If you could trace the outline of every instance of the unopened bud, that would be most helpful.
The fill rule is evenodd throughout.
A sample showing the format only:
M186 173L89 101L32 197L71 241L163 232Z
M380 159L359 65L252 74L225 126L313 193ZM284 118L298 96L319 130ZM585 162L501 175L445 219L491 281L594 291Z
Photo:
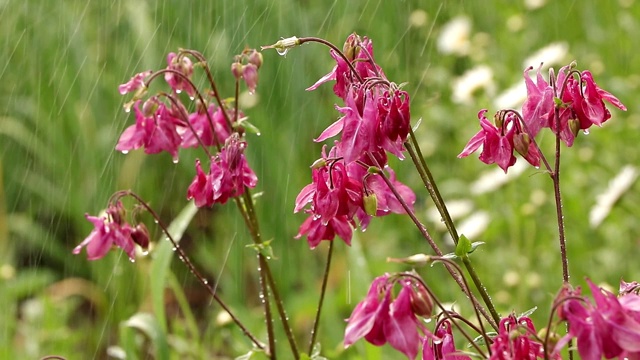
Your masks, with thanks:
M433 309L433 302L425 288L421 285L417 285L419 286L414 287L410 297L411 308L414 314L422 317L427 318L431 317Z
M259 69L261 66L263 62L263 58L262 53L261 53L254 49L252 49L249 54L248 57L248 61L249 63L254 65Z
M158 101L154 96L143 103L142 110L142 112L145 117L151 117L154 115L158 108Z
M569 128L574 136L575 137L577 137L578 134L580 129L580 124L579 120L575 119L569 119L568 122Z
M134 228L131 233L131 237L134 242L144 249L148 249L149 244L150 242L150 238L148 230L144 223L139 223Z
M529 146L531 141L529 135L526 133L517 133L514 137L514 146L517 152L524 157L526 157L528 153Z
M421 266L425 265L431 261L431 256L424 254L416 254L405 258L387 258L387 262L393 262L402 263L415 266Z
M371 194L363 196L363 201L364 209L367 215L374 216L376 216L377 212L377 204L378 204L376 195L372 192Z
M320 158L313 162L313 164L309 167L312 169L319 169L326 166L327 164L325 159L324 158Z
M243 65L239 62L233 62L231 66L231 71L236 80L240 80L242 77L243 69Z
M560 339L560 335L555 332L548 333L548 337L547 348L552 350ZM548 328L544 327L538 331L537 336L538 338L543 340L547 339Z
M351 33L346 40L343 46L343 53L349 61L353 61L357 57L359 50L359 36L355 33Z
M503 113L501 110L494 115L494 123L497 128L500 129L502 128L504 122L503 119Z

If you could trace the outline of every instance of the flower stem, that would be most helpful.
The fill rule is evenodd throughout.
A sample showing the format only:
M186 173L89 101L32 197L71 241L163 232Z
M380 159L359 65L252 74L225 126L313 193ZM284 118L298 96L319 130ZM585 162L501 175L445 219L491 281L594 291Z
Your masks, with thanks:
M455 244L459 242L459 235L437 186L430 170L425 161L417 142L414 132L410 128L410 141L406 141L406 148L422 180L442 218ZM484 285L483 285L468 256L463 257L463 263L473 282L489 311L493 320L491 323L494 328L497 328L500 318L490 297Z
M308 354L311 355L313 350L319 325L321 311L323 304L327 286L328 282L328 277L332 258L334 242L330 240L327 258L319 301L314 322L314 325L311 334L311 338L310 340Z
M563 279L564 284L568 284L570 279L568 264L568 260L566 248L566 243L564 223L564 218L562 206L562 201L560 187L560 154L561 152L559 120L559 109L557 106L555 109L556 124L558 124L556 131L555 158L554 171L550 174L554 188L554 194L558 227L559 241L562 265Z
M402 197L386 175L381 169L378 173L382 178L398 200L405 211L409 216L422 235L434 251L439 256L443 256L442 252L430 235L426 228L417 218L415 214ZM481 307L472 292L467 292L472 298L472 303L479 305L478 309L493 328L497 329L497 323L484 307ZM461 279L462 275L457 273L446 263L445 267L462 290L466 295L465 286L463 280ZM369 153L369 157L374 165L380 168L379 164L373 155Z
M265 350L265 345L256 338L244 325L218 295L216 290L201 274L181 247L172 236L155 211L141 198L136 194L128 190L126 191L121 191L114 196L115 200L118 197L130 196L146 209L157 222L158 225L172 244L178 254L179 259L186 265L188 269L209 292L217 303L225 310L240 329L258 348Z

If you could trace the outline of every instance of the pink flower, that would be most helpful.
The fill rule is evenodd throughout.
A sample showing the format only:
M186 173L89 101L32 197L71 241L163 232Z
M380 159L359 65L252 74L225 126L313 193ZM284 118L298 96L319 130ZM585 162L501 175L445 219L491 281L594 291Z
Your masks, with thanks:
M515 164L516 159L513 153L513 144L514 126L506 130L504 125L498 128L494 125L485 117L486 109L483 109L477 114L482 128L477 134L472 137L463 150L458 156L458 158L466 157L477 150L482 145L483 149L479 158L483 162L487 164L495 163L506 172L509 167Z
M569 333L558 342L556 349L562 348L572 338L576 338L578 351L582 359L591 360L598 360L603 357L608 358L618 357L623 358L640 358L640 296L634 293L628 293L618 298L613 294L596 286L592 281L586 279L593 295L594 303L589 302L586 298L582 301L574 299L566 300L563 304L561 319L566 320L569 325Z
M142 147L145 147L145 153L151 154L166 151L170 153L176 162L178 158L178 150L182 139L178 133L178 129L181 125L181 121L174 116L173 112L154 97L143 104L146 111L140 109L140 100L136 101L134 110L135 112L136 123L128 127L122 134L116 146L116 150L125 152Z
M121 95L124 95L128 93L137 91L145 87L144 79L148 76L152 74L152 70L148 70L134 75L128 82L123 84L119 85L118 89Z
M438 325L434 336L425 336L423 342L423 351L422 360L471 360L471 357L464 355L458 353L460 352L456 349L451 328L451 323L447 320L443 320Z
M527 73L534 68L532 67L525 69L524 76L527 92L527 97L522 108L522 114L524 122L527 126L528 133L533 139L543 127L549 127L551 119L554 115L554 90L545 80L541 74L542 63L537 71L537 78L535 84Z
M348 321L345 331L344 343L347 348L359 339L364 337L371 344L381 346L388 342L392 347L406 355L408 359L415 359L419 351L420 339L418 328L426 332L419 322L412 309L411 300L415 280L410 280L397 277L391 277L386 274L375 279L372 283L366 298L355 307ZM393 299L393 288L396 283L401 284L401 289L397 296Z
M88 236L77 246L73 250L73 254L79 254L84 246L86 247L88 260L96 260L105 256L113 246L119 247L125 251L131 260L135 260L135 243L132 237L133 228L123 220L124 210L120 202L114 205L110 205L106 212L106 216L96 217L85 214L86 219L94 225L94 228Z
M350 245L353 231L352 229L355 225L351 219L344 215L336 216L330 219L325 224L321 220L319 216L313 213L313 209L306 211L311 214L300 226L298 233L294 238L298 239L306 235L310 249L314 249L323 240L332 241L337 234L348 245Z
M580 74L579 81L573 77L569 78L567 85L567 90L571 97L573 110L580 123L580 129L587 130L593 125L600 126L612 116L609 111L605 106L603 100L607 101L625 112L626 108L615 96L603 90L596 85L590 72L587 69Z
M209 174L205 174L201 167L199 159L196 162L196 176L189 187L187 193L187 200L193 199L197 207L207 206L211 206L215 203L223 204L227 202L229 198L240 196L244 193L245 187L252 188L257 185L257 177L249 165L243 152L246 147L246 143L241 141L234 135L228 139L224 148L215 156L210 159L211 162Z
M208 115L200 107L196 112L189 114L189 121L191 128L187 127L182 138L181 147L185 148L192 147L196 147L200 146L199 137L204 146L213 146L218 143L223 144L228 139L232 132L225 119L222 108L217 107L214 105L210 105L208 110ZM209 120L213 123L213 130Z
M491 347L491 353L490 360L535 360L538 358L544 358L544 346L535 339L536 332L531 320L527 317L516 318L516 316L512 314L500 321L498 334L493 340Z
M178 93L185 91L190 97L194 96L196 92L194 87L191 85L190 80L193 73L193 62L186 56L181 55L179 56L172 52L167 55L167 69L180 73L168 72L165 73L165 79L172 89Z
M378 110L379 126L378 128L380 140L380 146L403 160L404 143L407 139L410 129L409 95L406 91L396 91L386 91L378 99Z
M250 63L243 66L242 69L242 76L249 90L249 93L254 93L257 86L258 80L258 67L255 65Z

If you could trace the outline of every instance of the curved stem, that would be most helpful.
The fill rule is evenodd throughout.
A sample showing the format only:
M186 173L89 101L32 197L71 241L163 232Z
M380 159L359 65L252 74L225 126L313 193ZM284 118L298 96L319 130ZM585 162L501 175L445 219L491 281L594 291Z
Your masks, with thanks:
M356 76L360 83L364 82L361 77L357 72L349 60L340 49L330 42L321 38L313 37L298 38L299 46L306 42L315 42L323 44L327 46L333 50L346 62L350 69L352 73Z
M223 301L218 295L216 289L210 285L208 281L204 277L197 269L185 252L172 236L155 211L141 198L136 194L130 191L117 192L114 196L115 200L120 197L129 196L133 198L149 212L163 232L171 242L177 253L180 260L186 265L188 269L209 292L217 303L225 310L240 329L258 348L265 350L265 345L256 338L244 325L239 319Z
M443 256L443 254L422 223L417 218L413 211L402 197L383 171L379 170L378 174L380 175L394 195L398 200L405 211L431 247L438 256ZM459 286L464 291L464 284L459 275L446 263L445 267ZM495 330L498 328L497 323L484 307L479 306L479 310ZM368 155L373 164L380 169L380 165L372 154L368 153ZM470 292L468 294L475 298L474 294ZM478 304L477 300L473 303Z
M446 226L456 246L459 240L459 235L438 188L430 170L425 161L417 142L414 132L410 128L410 141L406 141L406 148L422 180L425 187L428 191ZM492 326L496 329L500 319L499 315L485 287L482 283L471 262L468 257L463 257L463 263L469 274L476 288L483 300L492 318Z
M321 311L323 304L327 286L328 282L328 277L332 258L334 243L333 241L330 241L325 269L323 279L320 296L313 328L311 333L311 337L309 345L308 354L311 355L313 350L319 325Z

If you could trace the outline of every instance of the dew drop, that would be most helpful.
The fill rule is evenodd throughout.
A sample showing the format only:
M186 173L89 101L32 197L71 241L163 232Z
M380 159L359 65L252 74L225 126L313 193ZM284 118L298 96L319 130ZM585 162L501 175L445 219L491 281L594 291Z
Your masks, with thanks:
M125 113L130 113L131 109L129 106L125 106L124 109Z
M207 279L204 279L202 280L203 284L208 285L208 283L209 283Z
M131 258L129 258L130 262L135 263L135 259Z
M589 135L589 133L590 133L588 129L584 129L583 132L584 135Z
M287 52L288 54L289 49L287 48L283 49L276 49L277 53L282 56L286 56Z
M141 253L143 256L147 256L149 253L149 251L148 250L145 250L141 251Z
M126 155L127 154L129 153L129 150L122 150L122 154Z
M257 131L256 136L260 136L261 134L262 133L258 132Z
M173 158L172 161L175 165L176 164L179 162L179 158Z
M154 223L158 224L158 219L154 219Z
M175 90L176 94L178 94L182 93L182 90L181 89L177 89Z
M189 98L192 102L193 101L195 100L195 96L189 96Z
M178 248L174 247L173 246L172 251L176 251L177 249Z

